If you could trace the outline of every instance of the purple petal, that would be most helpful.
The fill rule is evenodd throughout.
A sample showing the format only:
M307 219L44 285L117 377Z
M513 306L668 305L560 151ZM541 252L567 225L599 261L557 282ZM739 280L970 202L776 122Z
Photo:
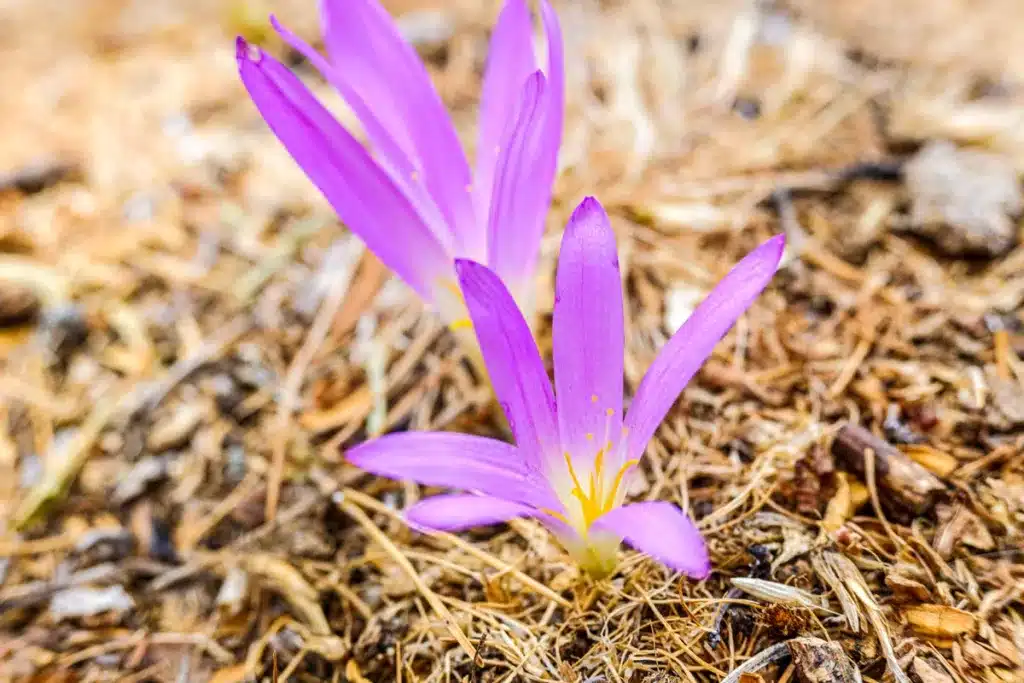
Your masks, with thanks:
M557 162L557 155L563 131L565 87L564 72L564 50L561 30L557 15L547 0L541 0L540 7L542 21L546 36L548 49L548 67L546 73L550 95L547 104L547 115L545 125L547 138L543 145L546 160L551 166L551 170L546 172L553 177Z
M553 327L553 346L557 411L563 446L577 458L591 457L608 443L618 444L622 423L624 332L623 300L615 237L606 214L597 199L588 196L573 212L563 236L557 271Z
M498 277L483 265L467 260L456 260L456 270L467 307L494 390L508 421L527 466L536 471L549 473L548 457L560 463L561 451L559 446L554 399L550 382L530 330L511 295Z
M535 203L535 218L524 220L537 231L537 240L542 236L552 194L552 188L558 167L558 156L563 134L565 97L564 60L562 36L557 15L547 0L540 0L540 10L548 48L547 88L544 101L545 115L544 127L540 135L535 136L532 154L536 168L536 183L540 191ZM539 250L535 248L525 254L519 266L519 277L525 279L532 278Z
M405 513L405 517L410 525L423 530L459 531L477 526L489 525L507 521L514 518L544 516L541 512L534 507L496 497L461 494L453 494L430 497L410 507Z
M531 141L541 132L544 120L544 110L540 103L544 95L545 81L542 72L536 71L527 80L523 88L516 116L505 137L495 170L493 192L490 203L488 253L490 268L503 276L510 273L519 276L522 262L534 260L542 236L544 224L537 211L537 205L546 190L538 182L529 152ZM521 284L513 278L509 284Z
M607 531L618 536L635 549L649 555L672 569L697 579L706 578L710 572L711 566L706 546L700 533L694 524L684 512L670 503L657 501L632 504L614 509L596 520L592 526L593 531Z
M541 111L534 114L543 121L530 127L534 129L527 141L526 162L517 162L518 172L528 176L516 181L519 186L518 195L513 212L505 214L507 220L515 220L515 230L493 226L493 205L497 199L492 196L489 254L496 269L515 291L528 290L531 286L552 193L552 186L557 169L558 153L562 136L564 109L564 74L562 37L557 15L546 0L540 2L541 17L547 40L548 56L544 92L540 102ZM494 244L494 235L499 235L506 243L500 247ZM499 158L496 173L500 173L502 162Z
M258 49L255 54L243 39L238 38L236 53L241 78L254 103L271 129L303 170L317 186L345 224L365 242L368 248L426 299L430 300L437 280L450 272L450 257L405 195L373 160L363 146L348 133L315 98L300 80L278 62Z
M474 190L478 215L488 216L494 175L494 169L507 128L514 122L510 119L517 106L526 79L536 70L530 13L525 0L507 0L499 16L491 37L480 104L478 140L474 178Z
M544 480L525 467L517 448L500 441L477 436L449 433L410 432L387 435L364 443L347 452L346 459L353 464L377 475L395 479L409 479L423 484L475 491L513 501L540 507L558 508L558 502Z
M344 72L333 67L325 58L299 37L282 25L272 15L271 24L286 43L306 58L342 96L362 125L379 164L389 172L389 176L414 205L419 213L423 216L439 241L450 247L453 239L450 228L426 189L424 183L416 181L418 170L399 142L370 109L344 76Z
M445 217L463 253L476 254L465 250L474 241L482 241L474 214L470 189L471 178L468 164L452 124L423 64L414 50L402 37L387 11L375 0L321 0L321 12L325 44L332 63L390 133L421 172L422 181Z
M632 458L639 458L660 423L679 395L725 334L768 284L775 273L785 245L784 236L780 235L765 242L750 253L724 277L662 349L640 383L625 420L625 426L628 431L628 455Z

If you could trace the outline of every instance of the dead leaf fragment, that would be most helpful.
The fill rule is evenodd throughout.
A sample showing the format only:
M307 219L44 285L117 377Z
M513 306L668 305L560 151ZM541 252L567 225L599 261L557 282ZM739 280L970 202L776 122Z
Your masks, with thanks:
M868 501L870 495L868 489L863 484L849 476L846 472L836 472L837 490L827 506L822 525L827 532L834 533L840 529L854 514L859 507Z
M921 683L955 683L949 675L921 657L916 657L911 666L911 670Z
M933 543L935 549L943 559L950 559L955 549L960 543L982 551L988 551L995 548L995 543L991 535L981 520L963 505L958 505L951 509L947 506L939 506L936 511L939 520L944 520L937 531Z
M900 601L908 601L923 602L930 599L930 592L926 586L920 582L910 578L897 572L886 573L885 581L886 585L892 590L896 599Z

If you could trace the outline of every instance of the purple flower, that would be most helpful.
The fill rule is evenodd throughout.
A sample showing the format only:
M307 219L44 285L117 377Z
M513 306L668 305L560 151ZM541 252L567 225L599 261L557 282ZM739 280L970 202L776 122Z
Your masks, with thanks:
M399 433L362 444L348 453L349 461L375 474L476 492L428 498L407 510L407 520L417 528L454 530L521 517L536 518L545 524L584 568L598 577L613 570L620 540L693 577L702 578L711 570L707 550L695 525L680 509L664 501L623 505L626 475L635 467L665 414L722 337L772 279L784 248L784 237L774 237L746 256L715 288L665 346L641 382L624 420L622 415L624 335L623 303L615 240L605 212L596 200L588 197L575 211L564 234L558 265L553 327L555 393L529 329L500 278L484 265L461 259L456 267L468 310L496 393L514 434L516 446L482 437L449 433Z
M547 68L539 70L534 52L531 17L525 0L507 0L494 29L483 86L475 167L472 173L450 120L422 62L377 0L320 0L327 59L271 18L276 31L337 89L361 123L369 144L370 152L323 107L297 77L276 60L238 38L237 59L242 81L266 122L346 224L388 266L426 300L456 329L469 327L454 270L455 258L469 258L486 264L507 282L523 311L532 309L530 287L551 194L563 124L564 89L562 41L557 17L546 0L539 3L548 47Z

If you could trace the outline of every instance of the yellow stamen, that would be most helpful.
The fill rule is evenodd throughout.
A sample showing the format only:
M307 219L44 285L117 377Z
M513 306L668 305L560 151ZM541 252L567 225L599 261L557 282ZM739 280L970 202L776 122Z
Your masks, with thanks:
M576 489L581 489L580 484L572 464L572 462L569 452L564 452L564 458L566 462L569 474L571 478Z
M606 447L598 450L595 460L594 469L596 473L601 473L603 470L603 463ZM603 479L600 479L602 485L599 485L596 495L597 499L602 499L601 492L603 488ZM610 447L609 443L608 447Z
M584 524L587 528L598 518L609 511L615 506L618 490L621 485L627 471L632 467L638 464L638 460L629 460L620 469L613 480L609 491L605 494L603 471L606 451L611 449L610 441L604 448L600 449L595 457L593 470L588 476L588 487L584 489L574 468L570 455L567 451L564 456L573 487L569 494L579 501ZM554 515L560 519L565 519L559 515Z
M547 508L540 508L540 511L551 516L568 525L572 525L569 521L563 514L551 509Z
M454 331L472 328L472 321L468 318L463 318L455 321L449 324L450 329Z
M620 486L625 475L628 470L639 463L639 459L633 459L626 462L620 469L615 478L613 484L610 497L611 501L614 501L615 496L619 487ZM609 509L613 506L613 502L609 502Z
M596 394L592 394L591 398L591 402L593 403L597 403L598 399L598 397Z

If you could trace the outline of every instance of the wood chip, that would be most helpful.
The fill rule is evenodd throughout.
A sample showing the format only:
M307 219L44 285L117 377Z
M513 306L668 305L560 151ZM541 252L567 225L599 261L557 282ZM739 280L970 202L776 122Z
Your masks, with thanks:
M954 457L925 444L903 446L901 450L915 462L937 476L944 479L950 475L959 465L959 461Z
M948 606L935 604L924 604L904 609L903 613L909 625L917 632L925 636L935 636L948 638L972 632L976 629L976 617L969 612Z
M904 512L923 514L931 508L945 488L935 476L890 444L858 425L847 424L839 431L832 444L832 452L841 466L860 475L864 475L866 458L873 457L878 484L885 494L882 500L883 505L889 504Z

